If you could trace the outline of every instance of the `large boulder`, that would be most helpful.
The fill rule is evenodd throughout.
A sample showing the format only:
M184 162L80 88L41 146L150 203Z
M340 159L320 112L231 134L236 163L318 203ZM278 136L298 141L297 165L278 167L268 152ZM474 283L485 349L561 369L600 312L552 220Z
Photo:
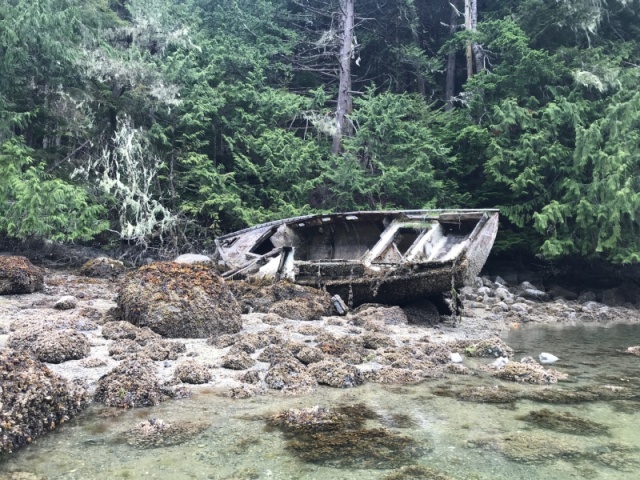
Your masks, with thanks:
M242 329L240 308L229 288L222 278L217 275L211 266L200 263L191 264L171 262L158 262L141 268L126 275L120 287L117 302L122 319L140 327L146 327L167 338L203 338L237 332Z
M85 390L69 382L51 371L45 365L31 357L28 353L15 351L11 349L2 349L0 353L0 455L11 452L16 448L30 443L37 437L65 422L86 407L88 398Z
M26 257L18 256L0 256L0 294L16 294L31 293L42 290L44 286L44 274L42 270L34 266Z

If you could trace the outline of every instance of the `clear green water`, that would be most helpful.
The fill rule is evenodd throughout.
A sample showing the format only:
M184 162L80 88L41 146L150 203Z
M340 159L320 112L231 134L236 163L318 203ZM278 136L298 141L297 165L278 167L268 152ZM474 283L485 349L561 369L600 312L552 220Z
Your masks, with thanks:
M168 402L152 409L137 409L106 418L100 415L113 410L95 407L62 428L4 460L0 465L0 474L19 471L35 473L53 479L117 479L121 478L202 479L382 479L394 469L343 468L307 463L287 449L287 439L280 431L267 428L264 417L287 408L365 404L379 415L378 419L367 420L367 427L382 427L413 439L418 447L406 464L430 467L457 479L561 479L574 478L623 479L638 478L640 470L640 403L633 399L622 402L593 402L570 405L552 405L520 400L513 405L461 402L453 398L434 395L434 390L445 385L515 385L486 377L450 376L447 380L427 381L417 386L403 387L370 384L351 390L319 389L315 395L299 398L269 395L247 400L230 400L212 392L203 392L187 400ZM575 381L557 388L575 389L592 384L622 385L638 393L640 389L640 358L618 353L628 346L640 344L640 326L619 325L612 327L537 328L511 331L504 338L517 351L516 357L549 352L561 358L556 367L570 374ZM167 422L194 420L211 422L211 428L181 445L144 450L127 445L124 433L133 426L149 418L160 418ZM608 427L608 434L584 436L557 432L533 426L517 417L544 408L557 412L566 412ZM533 451L536 462L528 463L510 454L509 446L524 439L524 457ZM558 458L557 451L566 447L578 453ZM540 389L536 387L517 386L524 389Z

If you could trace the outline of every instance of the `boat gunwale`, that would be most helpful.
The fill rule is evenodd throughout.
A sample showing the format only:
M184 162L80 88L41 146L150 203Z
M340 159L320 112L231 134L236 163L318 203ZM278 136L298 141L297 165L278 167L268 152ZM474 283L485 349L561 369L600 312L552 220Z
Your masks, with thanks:
M463 213L499 213L499 209L420 209L416 210L382 210L362 211L340 212L325 214L313 214L272 221L256 225L220 236L215 238L215 244L219 247L218 242L248 233L259 229L272 227L289 224L293 224L311 220L315 218L323 218L340 219L341 217L363 215L377 216L394 215L408 215L425 216L431 213L454 213L458 212ZM359 221L357 220L351 220L344 218L348 221Z

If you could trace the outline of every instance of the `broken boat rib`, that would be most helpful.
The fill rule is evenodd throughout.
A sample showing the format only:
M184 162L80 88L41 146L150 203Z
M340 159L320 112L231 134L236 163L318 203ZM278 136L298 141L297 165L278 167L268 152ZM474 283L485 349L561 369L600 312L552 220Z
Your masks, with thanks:
M219 237L215 241L218 265L228 278L247 278L286 279L299 284L323 288L332 294L337 294L354 306L369 302L399 304L429 298L461 287L478 275L490 252L497 234L499 213L496 209L422 210L368 211L303 216L266 223Z

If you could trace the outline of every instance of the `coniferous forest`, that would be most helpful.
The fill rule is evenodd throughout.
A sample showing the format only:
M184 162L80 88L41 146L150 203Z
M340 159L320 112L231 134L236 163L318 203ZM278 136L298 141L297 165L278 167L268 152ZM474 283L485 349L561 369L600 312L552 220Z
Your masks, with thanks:
M215 235L274 219L315 212L402 208L500 207L502 220L497 250L555 258L574 256L623 263L640 262L640 29L640 0L0 0L0 235L18 240L37 238L108 246L123 245L160 252L207 246Z

